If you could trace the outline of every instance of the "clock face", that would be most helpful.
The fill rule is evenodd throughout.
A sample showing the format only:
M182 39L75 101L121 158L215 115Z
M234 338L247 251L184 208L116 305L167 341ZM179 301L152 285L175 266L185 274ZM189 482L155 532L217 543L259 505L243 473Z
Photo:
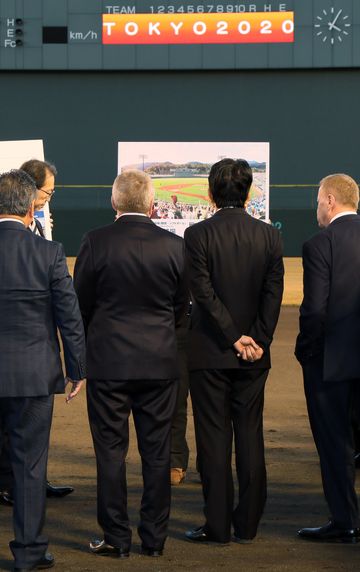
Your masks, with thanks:
M332 7L327 10L323 9L321 14L316 17L316 22L314 26L315 28L317 37L324 43L328 41L332 44L336 42L342 43L344 39L349 36L351 25L349 17L342 9Z

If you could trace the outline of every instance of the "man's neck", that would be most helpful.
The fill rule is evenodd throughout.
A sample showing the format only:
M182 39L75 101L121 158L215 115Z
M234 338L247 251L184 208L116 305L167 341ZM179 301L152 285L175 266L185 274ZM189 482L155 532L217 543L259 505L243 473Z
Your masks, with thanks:
M330 225L334 220L335 220L343 216L351 215L353 214L357 214L357 211L353 209L353 208L349 206L350 207L339 209L337 209L336 212L333 213L329 222Z

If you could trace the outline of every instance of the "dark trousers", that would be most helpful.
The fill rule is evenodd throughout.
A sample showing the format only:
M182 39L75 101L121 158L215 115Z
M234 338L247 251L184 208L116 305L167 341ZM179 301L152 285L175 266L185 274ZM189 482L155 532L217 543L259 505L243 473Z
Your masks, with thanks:
M179 377L177 399L174 415L172 420L171 435L171 467L176 468L181 468L186 470L188 466L189 454L189 449L186 439L187 417L187 405L189 390L189 379L187 353L188 339L188 326L177 330L178 359L179 361Z
M42 533L45 518L46 498L46 471L51 423L53 407L53 395L48 397L6 398L0 398L0 414L1 424L9 439L10 459L14 477L14 511L13 518L15 539L10 542L10 547L15 559L15 566L21 568L29 568L42 557L48 545L48 540ZM0 451L2 447L2 438L0 433Z
M0 491L7 491L12 492L13 484L13 476L10 459L10 445L8 435L3 431L2 438L2 449L0 453Z
M175 380L144 380L114 381L89 379L87 383L88 412L97 463L97 499L98 521L104 532L104 540L112 545L129 550L131 543L131 533L127 509L126 459L129 443L129 431L128 418L132 411L141 459L144 486L140 514L139 534L143 547L161 549L166 541L170 506L170 438L171 422L176 402L177 384Z
M339 527L352 528L359 526L359 516L356 492L354 486L355 481L354 448L353 433L351 423L351 413L356 387L359 381L324 382L323 375L322 356L317 356L303 364L304 386L310 423L315 443L319 454L324 494L329 507L332 519Z
M360 383L357 383L354 388L355 390L353 395L351 413L352 426L353 430L355 451L358 455L360 452Z
M263 425L264 386L268 375L268 370L201 370L190 372L190 388L193 407L199 470L201 475L205 505L204 512L206 520L205 529L213 540L220 542L229 542L231 533L231 523L233 523L235 536L244 539L251 539L256 535L258 524L264 509L266 498L266 472L264 454ZM239 500L234 509L234 490L231 465L233 435L235 442L236 468L239 488Z

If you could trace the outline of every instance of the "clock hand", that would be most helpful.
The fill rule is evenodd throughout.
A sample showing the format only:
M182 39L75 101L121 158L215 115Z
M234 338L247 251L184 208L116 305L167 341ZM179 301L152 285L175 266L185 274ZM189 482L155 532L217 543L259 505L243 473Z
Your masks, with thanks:
M333 29L339 32L341 32L341 29L335 25L334 25L330 28L329 29L329 30Z
M335 25L339 17L343 10L341 8L335 17L335 19L333 21L328 23L329 27L329 31L330 31L334 28L336 29Z

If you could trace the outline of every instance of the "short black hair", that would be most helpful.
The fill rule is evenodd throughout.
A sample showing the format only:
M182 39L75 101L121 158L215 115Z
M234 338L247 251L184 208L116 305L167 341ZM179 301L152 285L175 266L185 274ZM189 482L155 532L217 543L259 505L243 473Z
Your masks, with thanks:
M41 161L36 159L31 159L22 164L20 168L22 170L32 177L38 190L42 188L49 173L55 177L57 175L57 171L55 166L49 162L45 161Z
M27 214L36 195L37 190L34 181L28 174L21 170L12 170L12 171L4 173L0 175L0 215L14 215L23 217Z
M253 180L252 169L246 160L242 159L236 159L224 158L212 166L208 177L210 194L215 204L218 208L231 207L237 207L244 208Z

